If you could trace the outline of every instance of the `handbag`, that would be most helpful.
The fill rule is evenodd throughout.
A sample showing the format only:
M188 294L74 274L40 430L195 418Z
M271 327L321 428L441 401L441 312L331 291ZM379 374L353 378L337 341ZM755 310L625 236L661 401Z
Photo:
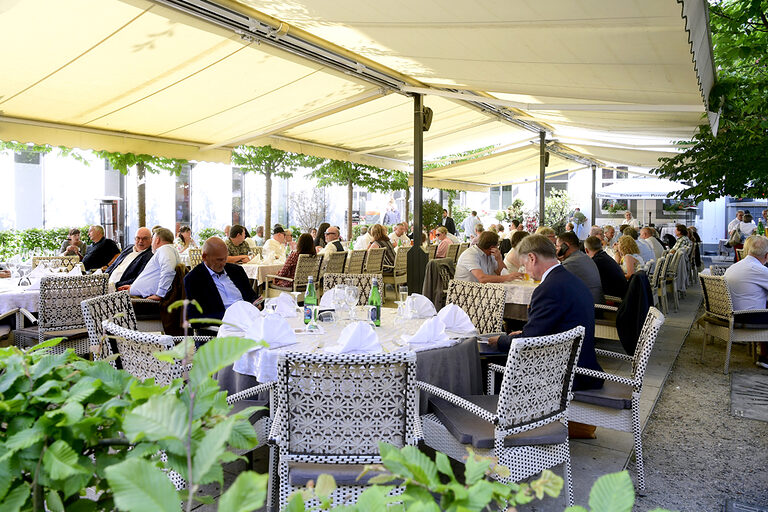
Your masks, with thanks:
M740 233L738 229L735 229L731 234L728 243L731 247L733 247L741 243L741 237Z

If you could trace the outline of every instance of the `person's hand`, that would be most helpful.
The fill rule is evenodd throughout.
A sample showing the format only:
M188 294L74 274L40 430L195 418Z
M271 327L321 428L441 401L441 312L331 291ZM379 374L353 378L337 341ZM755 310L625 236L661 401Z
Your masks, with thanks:
M11 276L11 272L8 270L0 270L0 278L10 278Z
M239 257L239 261L245 263L249 261L250 261L251 258L247 255L242 255Z
M493 247L491 250L491 255L495 257L498 261L501 261L501 254L498 248L499 247Z
M158 301L162 300L162 297L159 296L155 294L154 294L147 297L146 298L151 300Z
M488 345L494 348L498 346L498 344L499 336L494 336L489 338L488 339Z
M510 272L510 273L504 276L505 280L506 281L521 280L524 278L524 274L519 272Z
M119 287L116 289L119 291L130 291L130 285L123 285Z
M517 330L519 331L513 331L508 334L511 336L513 336L522 334L522 330Z

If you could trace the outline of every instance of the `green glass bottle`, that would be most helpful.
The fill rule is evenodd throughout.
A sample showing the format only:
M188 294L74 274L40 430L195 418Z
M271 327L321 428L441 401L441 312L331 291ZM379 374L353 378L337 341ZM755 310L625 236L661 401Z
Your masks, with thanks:
M372 288L368 300L368 305L376 307L370 308L370 318L376 327L380 327L381 323L381 306L382 302L381 297L378 286L378 280L374 278L372 281Z
M758 235L763 236L765 235L765 226L764 226L762 218L758 220L758 224L757 229Z
M307 287L304 299L304 323L309 324L312 319L312 308L309 306L317 306L318 302L313 277L309 275L308 280Z

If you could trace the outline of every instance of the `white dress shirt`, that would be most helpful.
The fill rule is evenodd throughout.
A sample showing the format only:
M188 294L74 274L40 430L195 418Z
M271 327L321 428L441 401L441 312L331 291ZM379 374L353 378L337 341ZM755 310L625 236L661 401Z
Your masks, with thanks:
M737 218L735 218L729 223L728 228L728 232L729 234L734 230L738 228L741 222L742 221Z
M475 226L481 223L478 217L469 215L462 223L462 229L466 237L467 236L472 236L475 230Z
M640 229L639 222L636 218L632 218L628 220L625 219L624 224L625 224L637 230L639 230Z
M125 271L133 260L143 251L138 251L138 252L134 250L126 256L120 264L113 270L111 276L110 274L109 282L114 284L120 281Z
M637 243L639 250L639 252L645 262L648 262L656 258L656 256L653 247L648 240L638 238Z
M130 294L134 296L145 297L152 295L156 295L160 297L165 297L169 291L175 275L175 268L181 261L178 253L173 244L166 244L157 248L151 259L150 259L142 272L130 287Z
M216 273L206 265L205 266L210 274L222 300L225 309L234 303L243 299L241 292L238 289L224 270L221 274Z
M265 241L262 249L263 253L271 253L278 256L282 255L285 251L285 246L273 238L270 238Z
M411 239L404 233L398 237L394 231L388 236L393 247L398 247L398 240L404 246L411 246Z
M757 309L765 309L768 296L768 269L753 256L747 255L744 259L734 264L727 269L724 275L725 280L729 287L734 311Z
M652 248L654 255L654 259L658 259L662 256L664 249L660 242L654 237L650 237L642 240Z
M373 242L373 237L367 232L357 238L354 244L354 250L367 250L368 246Z

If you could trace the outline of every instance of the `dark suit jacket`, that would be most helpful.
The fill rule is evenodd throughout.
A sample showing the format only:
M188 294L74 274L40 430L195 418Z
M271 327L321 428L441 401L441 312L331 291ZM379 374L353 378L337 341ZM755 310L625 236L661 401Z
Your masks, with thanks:
M449 233L456 235L456 229L454 220L450 217L449 216L444 219L446 224L442 224L445 226Z
M151 248L147 248L134 259L128 266L118 282L114 285L117 288L124 285L128 285L132 284L144 269L147 263L153 255ZM110 275L123 261L127 256L133 252L134 245L131 245L122 251L114 263L107 268L106 272Z
M528 320L519 336L501 336L498 342L499 350L508 351L514 337L532 337L555 334L569 330L580 325L585 327L585 334L577 366L602 371L596 357L594 342L595 316L592 295L586 285L576 276L560 265L551 270L547 277L533 292L528 312ZM573 390L601 388L604 381L576 374Z
M187 299L197 301L203 310L202 316L194 306L188 307L188 318L223 318L225 310L222 299L205 263L200 263L185 276L184 283ZM259 297L252 288L245 272L241 266L235 264L227 263L224 270L240 292L244 301L252 302Z
M653 304L653 295L649 280L645 271L638 271L631 276L626 295L617 312L616 319L616 326L620 341L627 354L634 355L639 336L646 318L648 311Z
M598 269L604 294L623 298L626 293L628 284L620 265L601 249L592 259Z

